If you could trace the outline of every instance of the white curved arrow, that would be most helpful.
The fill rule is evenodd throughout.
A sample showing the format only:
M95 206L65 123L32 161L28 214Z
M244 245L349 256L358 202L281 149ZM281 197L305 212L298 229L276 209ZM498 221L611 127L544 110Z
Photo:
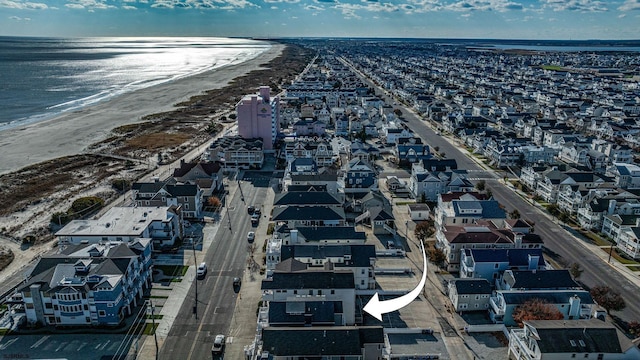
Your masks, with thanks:
M377 292L374 295L364 307L363 310L371 315L380 321L382 321L382 314L401 309L411 303L415 298L419 296L426 282L427 276L427 263L426 256L423 244L421 243L421 249L423 256L423 270L422 277L417 287L407 294L393 299L380 301Z

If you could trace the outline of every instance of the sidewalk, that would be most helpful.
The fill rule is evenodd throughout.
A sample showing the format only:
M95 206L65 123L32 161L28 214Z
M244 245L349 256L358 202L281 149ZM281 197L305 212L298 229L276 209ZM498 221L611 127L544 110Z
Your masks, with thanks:
M258 311L258 305L261 300L262 295L261 288L261 283L264 276L258 271L244 270L241 289L235 305L233 316L228 335L231 341L227 343L225 351L225 359L232 360L246 360L245 349L251 346L255 339L257 324L256 312ZM269 187L266 198L263 201L262 218L256 230L256 248L253 257L260 267L263 263L262 259L265 254L263 250L263 245L267 238L266 231L268 227L270 215L272 210L275 194L273 190Z
M156 331L156 335L159 349L161 349L171 329L172 325L188 294L192 281L171 282L172 288L159 313L162 318L156 321L157 326ZM197 251L196 257L201 258L206 254L216 234L221 222L213 224L207 224L203 230L203 238L202 249ZM156 359L155 341L154 336L150 335L145 337L144 341L139 350L137 359L148 360ZM190 266L182 279L193 279L196 275L196 265L192 255L184 258L184 265ZM229 197L232 198L237 190L237 183L234 181L230 181L226 185L229 190ZM146 322L151 323L151 319Z
M577 242L594 254L604 262L617 271L628 280L640 288L640 273L633 271L613 257L609 260L609 255L597 245L589 243L578 237L571 231L566 229L567 225L554 219L541 205L534 201L529 201L528 195L512 186L508 184L502 184L507 188L521 197L526 201L542 215L553 221L565 231L570 236ZM469 156L468 151L462 149L459 151L472 159L480 166L484 169L491 171L495 174L495 170L486 167L484 163L478 159L472 156ZM443 137L452 145L456 145L456 141L451 139L448 135ZM500 178L495 179L500 183Z

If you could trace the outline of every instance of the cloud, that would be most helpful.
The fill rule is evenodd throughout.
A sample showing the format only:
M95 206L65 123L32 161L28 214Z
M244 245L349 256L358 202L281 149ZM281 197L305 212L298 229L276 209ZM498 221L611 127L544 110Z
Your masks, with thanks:
M31 18L23 18L16 16L10 16L9 19L15 21L20 21L18 22L25 21L31 21Z
M105 2L98 0L73 0L68 3L64 6L71 9L86 9L92 11L99 9L110 9L117 8L113 5L107 4Z
M258 7L258 6L246 0L155 0L151 6L152 8L169 9L179 8L188 9L192 8L197 9L208 9L231 10L242 9L250 7Z
M48 5L43 3L38 3L18 1L4 0L0 0L0 8L9 8L23 10L39 10L48 9Z
M137 10L137 7L128 5L124 5L120 7L123 9L128 10Z
M626 14L622 14L618 15L618 18L622 18L626 17Z
M626 0L619 8L618 6L618 10L623 11L640 10L640 0Z
M301 1L299 0L262 0L266 3L298 3Z
M597 0L542 0L544 4L543 7L551 9L555 11L567 11L590 12L604 12L608 11L608 9L605 2Z
M462 1L457 1L445 6L444 9L454 11L496 11L500 12L524 10L524 7L522 4L506 0L460 0Z

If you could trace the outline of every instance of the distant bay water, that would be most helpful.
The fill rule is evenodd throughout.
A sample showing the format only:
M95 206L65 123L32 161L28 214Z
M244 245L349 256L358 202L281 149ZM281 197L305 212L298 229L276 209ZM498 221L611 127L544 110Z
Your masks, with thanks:
M271 47L267 42L232 38L74 38L70 39L50 38L0 37L0 130L48 119L68 110L74 110L130 92L211 70L227 65L241 63L257 56Z

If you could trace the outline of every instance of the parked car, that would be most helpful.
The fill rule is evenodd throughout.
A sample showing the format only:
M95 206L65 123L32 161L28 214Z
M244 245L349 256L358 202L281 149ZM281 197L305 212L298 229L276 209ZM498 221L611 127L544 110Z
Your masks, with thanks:
M247 239L249 243L253 243L255 239L255 232L251 231L249 231L247 237Z
M254 213L251 217L251 222L252 226L257 226L259 222L260 216L258 214Z
M261 214L261 209L258 207L256 207L254 211L254 215L260 216Z
M248 206L247 209L247 211L249 215L253 215L256 209L254 206Z
M197 276L199 277L203 277L206 275L207 271L207 266L205 262L201 262L203 263L200 263L197 269Z
M236 287L240 287L241 283L241 279L239 277L235 277L233 280L233 286Z
M225 344L225 336L221 334L217 334L215 338L211 349L212 355L217 355L221 354L224 350Z

